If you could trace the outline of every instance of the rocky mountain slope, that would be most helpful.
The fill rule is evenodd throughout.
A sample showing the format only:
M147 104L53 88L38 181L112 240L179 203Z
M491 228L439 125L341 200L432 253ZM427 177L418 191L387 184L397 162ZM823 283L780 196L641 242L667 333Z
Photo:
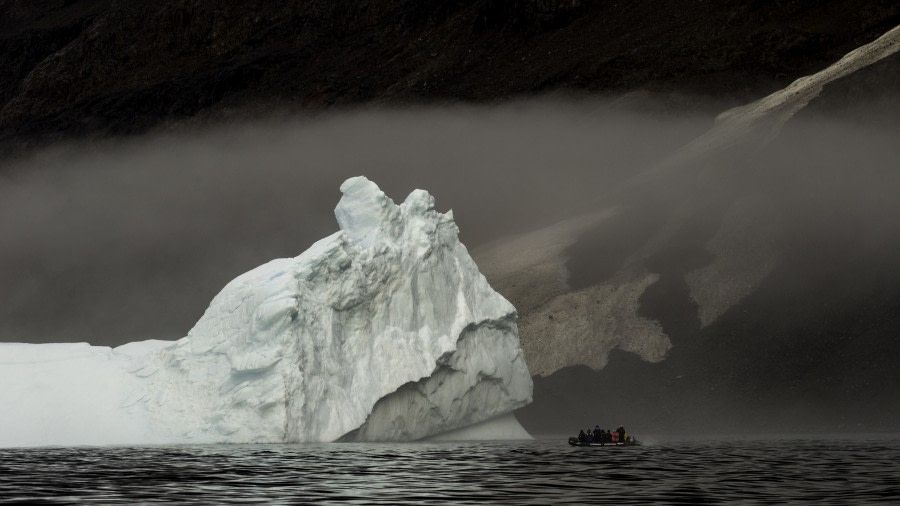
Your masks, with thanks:
M571 417L602 419L606 407L656 430L735 431L866 431L893 430L900 407L892 387L900 378L894 365L900 353L895 337L900 320L900 270L892 253L900 245L895 194L900 188L897 114L900 102L881 103L895 118L887 124L878 112L852 122L834 117L835 97L884 70L881 58L893 63L900 48L900 26L829 67L755 103L723 113L712 128L653 169L602 196L609 210L529 233L532 238L556 234L568 247L565 252L541 257L540 265L556 265L555 275L525 289L519 288L530 275L525 268L511 275L496 274L496 284L527 309L521 330L533 373L549 375L538 384L537 403L522 414L540 430L549 430ZM498 243L482 250L484 257L503 256L506 244ZM570 385L601 385L580 402L585 393ZM555 422L542 426L541 414L560 413ZM563 368L579 362L601 370ZM642 361L620 355L619 350L635 353ZM858 77L851 71L860 67L868 71Z
M701 2L666 1L592 2L577 0L468 1L450 2L397 0L220 3L206 0L129 1L99 0L2 0L0 6L0 141L7 149L60 138L141 132L191 117L203 124L220 121L240 111L305 110L364 104L448 101L493 101L540 93L619 93L638 90L670 96L706 96L733 105L761 96L815 70L900 23L900 5L889 0L816 2L811 0L730 2L719 0ZM689 99L669 99L662 105L672 108L696 107Z

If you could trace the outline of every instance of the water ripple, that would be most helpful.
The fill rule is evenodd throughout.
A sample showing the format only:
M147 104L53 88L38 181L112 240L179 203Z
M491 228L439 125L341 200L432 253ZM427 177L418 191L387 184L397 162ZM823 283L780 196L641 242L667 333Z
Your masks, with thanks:
M228 502L261 502L289 503L324 500L329 502L375 504L410 502L439 504L452 503L578 504L589 503L642 504L661 501L668 504L765 503L812 502L830 504L873 502L900 503L900 439L852 440L808 439L804 440L672 442L633 448L572 448L562 440L532 442L187 446L171 447L99 447L0 449L0 503L43 503Z

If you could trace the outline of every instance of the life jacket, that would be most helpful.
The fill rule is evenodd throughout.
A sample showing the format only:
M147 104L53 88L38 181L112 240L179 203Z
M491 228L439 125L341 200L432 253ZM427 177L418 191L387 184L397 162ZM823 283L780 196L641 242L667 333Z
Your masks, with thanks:
M613 432L611 436L612 440L612 442L618 442L619 440L619 433L617 432Z

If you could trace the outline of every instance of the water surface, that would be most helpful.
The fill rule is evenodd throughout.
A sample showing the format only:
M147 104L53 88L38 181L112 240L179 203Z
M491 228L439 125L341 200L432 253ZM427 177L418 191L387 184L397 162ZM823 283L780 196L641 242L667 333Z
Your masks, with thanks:
M807 438L687 440L659 440L640 447L569 447L563 438L520 442L452 443L165 446L151 447L69 447L0 449L0 503L67 502L125 503L158 501L197 502L291 502L320 500L357 503L500 503L533 504L588 503L641 504L649 502L683 503L740 502L763 503L808 502L839 504L871 502L900 503L900 437L851 438Z

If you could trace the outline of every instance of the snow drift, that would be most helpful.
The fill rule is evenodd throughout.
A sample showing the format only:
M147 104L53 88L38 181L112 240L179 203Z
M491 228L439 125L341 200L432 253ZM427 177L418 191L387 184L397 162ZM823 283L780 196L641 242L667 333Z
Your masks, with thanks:
M398 206L365 177L356 177L341 185L343 196L335 211L341 230L321 240L296 258L274 260L242 275L225 286L187 336L175 342L153 341L129 344L114 349L77 344L32 345L0 344L0 404L6 407L0 415L0 445L198 442L289 442L351 440L412 440L447 433L476 437L480 430L458 431L472 425L491 435L521 436L525 431L510 429L510 412L531 402L532 383L519 342L514 306L491 288L459 240L452 214L436 212L432 195L416 189ZM493 419L503 426L502 433L490 428Z

